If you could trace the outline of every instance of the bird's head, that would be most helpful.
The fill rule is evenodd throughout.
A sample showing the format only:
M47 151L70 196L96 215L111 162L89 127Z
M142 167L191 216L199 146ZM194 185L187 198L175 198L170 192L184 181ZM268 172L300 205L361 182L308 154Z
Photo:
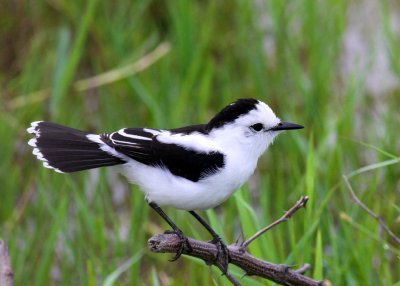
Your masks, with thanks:
M225 148L241 148L241 150L248 150L249 154L255 154L258 158L273 141L275 137L283 131L288 130L300 129L304 126L283 121L278 118L268 105L261 101L255 99L247 98L245 99L239 99L225 107L207 124L207 128L222 144Z

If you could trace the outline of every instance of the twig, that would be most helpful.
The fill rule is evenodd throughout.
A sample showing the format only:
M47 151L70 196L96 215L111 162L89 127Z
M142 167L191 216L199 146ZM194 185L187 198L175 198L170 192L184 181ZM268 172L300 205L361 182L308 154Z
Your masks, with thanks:
M229 245L228 248L231 260L230 263L239 267L245 271L246 275L263 277L281 285L302 286L320 286L325 284L307 277L285 265L273 264L259 259L251 255L239 245ZM215 265L221 269L222 267L217 260L215 260L218 250L216 245L209 242L201 241L190 238L188 239L193 251L189 252L185 247L183 254L201 259L210 265ZM172 233L161 234L151 237L148 242L148 247L152 252L161 253L176 253L180 246L181 241L178 236ZM235 278L233 283L230 278L234 278L229 273L228 279L235 285L241 285ZM304 271L302 266L300 270Z
M308 271L311 267L311 265L307 263L305 264L301 267L296 270L295 271L300 274L303 274Z
M285 221L301 208L305 206L308 200L308 196L303 196L297 201L295 205L291 208L279 219L256 233L242 244L233 244L228 246L230 261L229 263L233 264L244 270L246 275L252 275L266 278L281 285L300 286L309 286L324 285L324 283L312 279L303 275L311 267L308 263L296 270L292 270L290 266L274 264L259 259L249 254L246 250L247 246L261 235L278 224ZM216 245L212 243L188 238L192 251L184 248L183 254L202 259L209 265L216 265L222 272L224 268L220 261L217 259L218 249ZM181 241L178 236L172 233L162 234L151 237L148 242L148 246L151 251L158 253L176 253L180 247ZM227 271L226 276L233 285L240 285L240 283Z
M302 196L296 203L294 206L287 211L285 213L282 217L272 223L266 227L260 230L240 245L244 248L245 248L252 242L264 233L279 224L285 221L290 218L293 214L303 207L305 207L307 202L309 198L306 196Z
M229 271L226 271L225 275L227 278L232 284L232 285L237 286L241 286L241 285L233 276ZM224 271L222 267L220 267L218 268L222 271Z
M346 184L354 202L357 204L366 212L372 217L377 220L379 225L383 228L396 243L400 244L400 238L393 233L380 216L376 214L370 209L358 198L353 189L349 181L348 176L344 175L343 174L343 178Z
M8 252L7 246L3 240L0 240L0 286L12 286L13 284L13 274L9 257Z

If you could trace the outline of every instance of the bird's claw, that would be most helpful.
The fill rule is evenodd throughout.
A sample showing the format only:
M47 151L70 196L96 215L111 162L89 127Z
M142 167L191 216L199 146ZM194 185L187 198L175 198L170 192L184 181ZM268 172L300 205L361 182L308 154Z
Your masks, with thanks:
M169 261L173 262L180 258L180 257L183 253L184 250L187 249L187 252L192 252L193 249L192 248L187 237L180 231L170 230L165 231L166 234L170 234L172 233L178 236L180 240L180 245L178 250L173 258L169 259Z
M231 260L230 256L229 251L226 245L222 240L220 237L216 237L210 242L216 245L218 250L217 255L215 259L222 267L223 274L226 274L228 269L228 265Z

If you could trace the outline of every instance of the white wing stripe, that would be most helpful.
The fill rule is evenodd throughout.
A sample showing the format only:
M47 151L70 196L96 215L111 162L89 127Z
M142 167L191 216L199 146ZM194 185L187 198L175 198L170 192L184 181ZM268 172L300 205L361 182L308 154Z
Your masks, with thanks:
M163 133L157 136L157 140L163 143L168 144L174 144L184 148L188 150L193 150L200 153L205 153L212 152L220 150L218 146L211 140L206 136L202 134L198 133L193 133L189 135L184 134L180 133L174 134Z
M86 137L93 142L97 143L99 144L99 148L104 151L111 155L121 159L128 162L128 161L132 160L129 157L117 151L113 148L104 143L101 139L99 135L93 134L90 134L86 135Z
M153 135L158 135L162 133L162 132L166 132L168 131L161 130L157 130L145 128L144 127L143 131L150 133Z
M111 141L117 145L124 145L129 146L134 145L138 145L138 143L127 141L117 140L110 138Z
M146 137L131 134L127 134L125 131L125 129L122 129L118 131L119 134L126 137L139 140L145 140L150 141L153 139Z

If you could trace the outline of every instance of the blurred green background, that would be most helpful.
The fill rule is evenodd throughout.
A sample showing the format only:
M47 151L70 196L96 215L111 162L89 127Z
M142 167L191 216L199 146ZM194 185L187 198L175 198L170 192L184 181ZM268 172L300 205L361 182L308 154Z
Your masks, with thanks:
M140 191L111 169L94 170L65 176L45 169L31 154L26 129L33 120L47 120L86 130L104 132L126 127L144 126L160 128L171 128L208 121L219 109L237 98L253 97L267 102L281 118L306 125L306 129L281 135L260 161L257 171L248 184L220 207L203 213L228 243L247 237L281 215L302 195L310 196L309 204L289 221L267 233L250 246L250 252L258 257L272 262L293 265L312 264L314 268L307 274L317 279L327 278L334 285L400 285L400 248L374 220L353 203L342 176L348 173L354 192L400 236L400 142L399 138L400 108L400 6L398 1L297 0L177 1L134 1L62 0L40 1L9 0L0 2L0 81L1 91L0 136L0 235L8 244L17 285L229 285L225 277L202 262L185 257L174 263L167 262L171 255L151 254L146 247L148 238L167 229L167 225L149 210ZM209 236L186 212L165 208L167 212L189 236L210 240ZM231 271L245 285L273 285L265 280L243 276L241 270L231 266Z

